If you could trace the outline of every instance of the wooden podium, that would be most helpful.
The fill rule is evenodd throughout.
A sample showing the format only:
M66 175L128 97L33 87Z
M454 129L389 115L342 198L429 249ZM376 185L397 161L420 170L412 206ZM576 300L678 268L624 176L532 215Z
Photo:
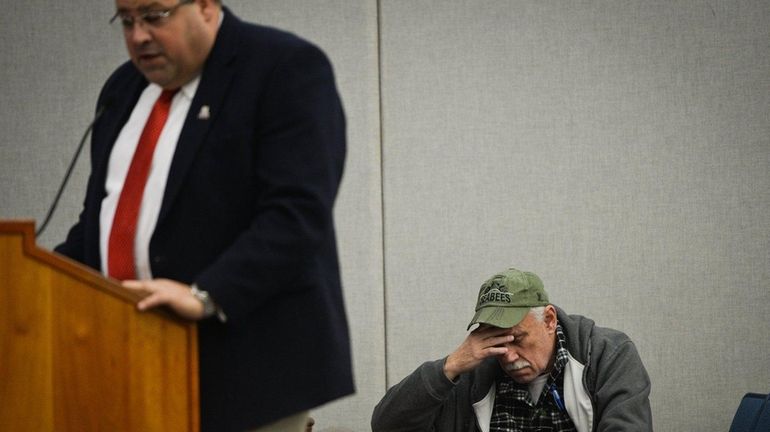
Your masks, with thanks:
M10 431L199 431L198 357L196 325L164 312L138 312L135 305L139 297L96 272L62 256L39 248L35 245L34 222L0 222L0 429Z

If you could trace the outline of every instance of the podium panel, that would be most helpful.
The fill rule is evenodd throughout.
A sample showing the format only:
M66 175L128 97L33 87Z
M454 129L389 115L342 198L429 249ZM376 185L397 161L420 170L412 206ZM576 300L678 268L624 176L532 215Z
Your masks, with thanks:
M140 297L124 289L120 285L73 261L36 247L34 243L34 225L30 222L0 222L0 402L0 424L3 430L30 431L199 431L198 361L196 325L164 312L138 312L135 305Z

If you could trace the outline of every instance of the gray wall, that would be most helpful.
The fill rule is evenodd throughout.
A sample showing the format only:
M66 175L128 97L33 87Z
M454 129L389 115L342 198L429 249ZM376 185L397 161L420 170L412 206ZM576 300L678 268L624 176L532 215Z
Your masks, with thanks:
M313 412L319 431L336 427L367 431L370 411L385 390L425 360L444 356L462 341L480 283L491 274L512 265L537 272L544 280L554 302L573 312L589 315L600 324L625 330L636 342L653 380L652 404L657 431L726 431L741 395L747 391L770 392L770 117L770 4L766 1L636 0L632 1L370 0L233 0L226 3L244 19L289 29L318 43L332 58L348 117L349 156L336 213L359 393ZM120 36L105 25L114 8L109 2L12 2L0 19L0 92L3 102L0 108L0 218L42 218L91 113L100 84L125 55ZM87 174L87 156L80 163L48 232L38 241L47 248L58 242L77 215Z

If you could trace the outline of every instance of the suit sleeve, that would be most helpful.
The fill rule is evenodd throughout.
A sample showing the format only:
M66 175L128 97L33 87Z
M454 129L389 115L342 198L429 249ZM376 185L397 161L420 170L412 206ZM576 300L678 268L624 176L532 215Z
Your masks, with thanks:
M293 50L280 61L270 75L254 121L257 126L256 163L253 175L258 185L259 193L250 226L207 268L195 279L198 285L209 292L231 319L237 319L276 296L288 295L292 290L308 289L316 285L304 282L329 276L326 267L333 263L335 275L337 267L332 210L342 174L345 154L345 123L343 111L334 82L332 68L325 55L315 46L304 44Z
M125 65L124 67L113 73L102 88L99 95L96 107L91 139L90 158L90 164L91 172L88 178L85 198L77 222L70 228L64 241L55 247L54 251L82 263L93 266L99 263L90 262L86 262L86 251L87 247L86 242L86 213L88 209L89 202L93 203L100 198L92 196L95 190L104 189L93 184L94 180L94 173L97 158L93 138L93 130L98 127L103 114L102 110L107 110L112 102L112 98L106 96L110 87L115 85L116 77L121 69L125 69Z
M64 242L54 247L54 251L82 263L85 261L84 250L84 235L83 212L81 212L78 222L70 228Z

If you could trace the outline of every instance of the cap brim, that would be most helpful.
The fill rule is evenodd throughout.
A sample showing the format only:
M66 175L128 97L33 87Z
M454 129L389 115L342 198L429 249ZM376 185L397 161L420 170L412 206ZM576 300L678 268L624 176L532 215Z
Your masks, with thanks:
M530 307L498 307L490 306L478 310L469 324L467 330L474 324L486 324L501 328L509 328L514 326L521 322L531 309Z

